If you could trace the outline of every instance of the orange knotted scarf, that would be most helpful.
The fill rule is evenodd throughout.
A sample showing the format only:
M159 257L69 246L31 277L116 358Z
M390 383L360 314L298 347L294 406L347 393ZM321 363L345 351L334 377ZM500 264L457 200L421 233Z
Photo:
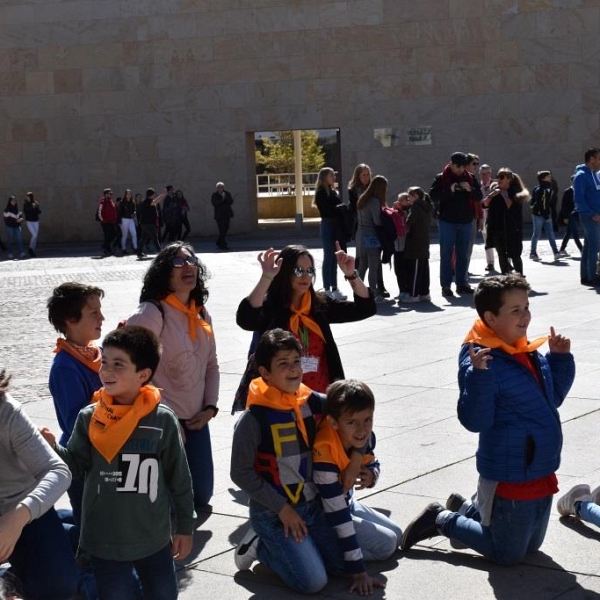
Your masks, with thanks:
M196 337L197 326L201 326L206 331L207 335L212 336L213 332L212 328L200 315L197 309L195 300L193 299L189 301L189 305L187 306L180 301L174 294L171 294L164 299L164 302L168 304L177 310L186 314L188 318L188 331L190 339L194 341Z
M110 463L114 458L129 438L137 426L140 420L154 410L159 403L161 398L159 390L151 385L145 385L141 389L133 404L129 405L115 404L113 397L105 392L103 388L94 393L93 400L96 405L89 424L89 434L90 440L95 449Z
M302 297L300 308L297 310L291 307L292 315L289 321L289 329L295 336L299 338L299 327L300 323L320 337L321 339L325 340L324 336L320 327L310 316L311 304L311 296L309 291L306 291Z
M85 347L77 345L63 338L58 338L54 350L54 354L63 351L75 358L94 372L99 373L101 362L102 354L99 347L92 343Z
M535 351L548 340L548 336L537 338L530 343L525 336L517 340L514 346L508 344L499 339L494 331L490 328L479 318L478 318L469 332L463 341L463 343L473 342L489 348L498 348L511 355L521 353L527 353Z
M307 446L310 446L308 436L301 409L313 392L303 384L300 384L298 391L294 394L285 393L274 387L269 385L260 377L252 380L249 387L248 399L246 406L259 405L278 410L293 411L296 417L297 426Z
M313 462L322 462L336 465L340 472L345 470L350 463L350 459L341 441L339 434L332 426L327 417L321 422L313 447ZM373 454L366 454L362 457L361 464L368 464L373 458Z

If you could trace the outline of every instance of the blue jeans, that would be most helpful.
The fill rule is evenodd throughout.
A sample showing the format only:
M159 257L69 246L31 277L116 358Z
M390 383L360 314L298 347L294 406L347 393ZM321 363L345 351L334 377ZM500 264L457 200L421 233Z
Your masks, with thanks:
M184 446L192 479L194 498L194 506L197 507L208 505L212 497L214 489L214 470L210 432L208 424L199 430L188 429L182 420L180 422L185 434L185 442Z
M178 595L176 574L170 544L154 554L142 559L131 561L117 561L107 560L92 556L92 565L96 580L98 595L98 600L131 600L138 597L140 584L142 588L144 600L175 600Z
M583 521L593 524L600 528L600 506L590 501L581 502L575 503L576 510L577 514Z
M364 560L369 561L387 560L398 548L402 537L402 530L397 524L385 515L356 500L349 506L354 527L359 544L361 548Z
M56 511L52 508L42 516L25 526L10 558L11 570L22 583L25 597L31 600L67 600L76 593L78 582L78 570L70 539Z
M322 269L323 287L327 290L337 288L337 263L335 255L335 247L337 227L336 220L332 218L321 218L320 231L323 249L323 260Z
M302 542L296 542L292 536L284 537L283 526L278 516L267 508L250 506L250 518L252 526L258 535L260 540L258 547L258 560L276 572L290 588L302 593L316 593L327 585L327 572L336 573L344 573L345 566L341 548L334 530L326 522L320 500L316 499L309 502L294 506L294 508L306 523L308 534Z
M468 253L472 227L471 222L465 223L455 223L439 220L440 264L440 282L442 287L450 287L453 278L452 273L452 254L454 249L456 256L455 279L457 286L467 285L468 280L467 272L468 264Z
M9 227L5 227L7 239L7 244L8 252L14 254L15 252L15 245L17 246L19 255L24 253L22 233L20 227Z
M440 529L443 534L459 541L498 564L506 565L522 563L527 553L538 551L544 539L550 515L552 495L537 500L525 501L508 500L497 496L494 498L490 526L483 526L479 520L479 516L470 510L471 518L449 512Z
M533 231L531 241L531 254L537 254L537 244L542 232L545 231L554 254L558 253L558 249L556 243L554 234L553 225L551 218L542 216L532 215Z
M581 279L593 280L596 275L596 265L600 248L600 223L596 223L591 217L580 214L579 216L584 232L584 241L580 266Z

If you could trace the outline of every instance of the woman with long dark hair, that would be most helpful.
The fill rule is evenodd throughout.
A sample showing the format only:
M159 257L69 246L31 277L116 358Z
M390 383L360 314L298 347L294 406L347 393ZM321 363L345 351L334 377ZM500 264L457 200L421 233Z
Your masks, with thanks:
M523 247L522 238L523 222L522 218L523 202L529 199L530 195L519 175L506 168L502 168L497 171L496 182L492 186L488 195L483 200L483 206L488 208L486 248L495 248L498 255L500 269L503 274L507 274L514 270L523 276L523 262L521 256Z
M161 389L162 401L174 410L180 421L184 435L185 447L193 482L195 507L207 506L212 496L214 484L214 473L210 433L208 423L218 412L219 371L212 322L205 305L209 294L205 284L208 277L206 268L196 255L192 246L183 242L175 242L162 249L153 260L145 275L138 308L128 320L128 325L138 325L151 329L160 340L162 347L162 357L151 383Z
M138 253L138 244L137 233L135 224L136 210L136 204L134 201L131 189L126 189L121 201L118 205L118 211L120 220L121 236L121 249L123 254L127 254L127 241L128 235L130 235L133 249L134 252Z
M23 211L26 225L31 236L29 244L28 252L31 257L36 257L36 250L39 233L39 215L42 213L38 202L36 201L32 192L28 192L24 200Z
M313 286L316 274L313 256L305 246L291 245L278 252L271 248L259 254L258 259L261 266L261 277L249 296L241 301L237 311L236 322L242 329L263 333L269 329L281 328L292 332L302 343L303 383L315 391L324 392L331 382L345 378L339 352L331 331L330 324L363 320L375 314L376 308L372 296L354 269L354 258L339 249L333 256L354 292L354 301L337 301L322 293L316 292Z
M15 250L15 245L20 258L24 258L26 255L23 248L23 240L21 226L24 220L22 212L18 209L18 205L15 196L10 196L8 200L3 214L7 238L8 256L9 259L14 258Z

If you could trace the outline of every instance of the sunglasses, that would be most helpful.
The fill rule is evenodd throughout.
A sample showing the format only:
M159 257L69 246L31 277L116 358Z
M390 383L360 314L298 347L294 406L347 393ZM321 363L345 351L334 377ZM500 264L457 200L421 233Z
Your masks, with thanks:
M497 175L497 179L511 179L512 177L512 175L510 174L504 173Z
M305 269L302 267L296 266L293 271L293 276L297 278L301 278L302 277L306 274L311 277L315 277L316 273L316 271L314 267L310 266Z
M186 258L177 257L173 258L172 263L174 268L180 268L185 265L194 266L198 266L199 262L198 258L195 256L190 256Z

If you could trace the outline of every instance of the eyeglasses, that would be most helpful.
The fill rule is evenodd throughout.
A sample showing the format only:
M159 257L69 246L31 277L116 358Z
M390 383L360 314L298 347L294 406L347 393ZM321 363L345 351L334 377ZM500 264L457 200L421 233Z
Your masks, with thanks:
M198 266L199 262L198 258L195 256L190 256L185 258L177 257L173 258L172 263L174 268L180 268L185 265L194 266Z
M502 173L497 176L497 179L510 179L512 178L512 174L504 173Z
M293 271L293 276L297 278L301 278L302 277L306 274L311 277L315 277L316 273L316 271L314 267L310 266L305 269L302 267L296 266Z

